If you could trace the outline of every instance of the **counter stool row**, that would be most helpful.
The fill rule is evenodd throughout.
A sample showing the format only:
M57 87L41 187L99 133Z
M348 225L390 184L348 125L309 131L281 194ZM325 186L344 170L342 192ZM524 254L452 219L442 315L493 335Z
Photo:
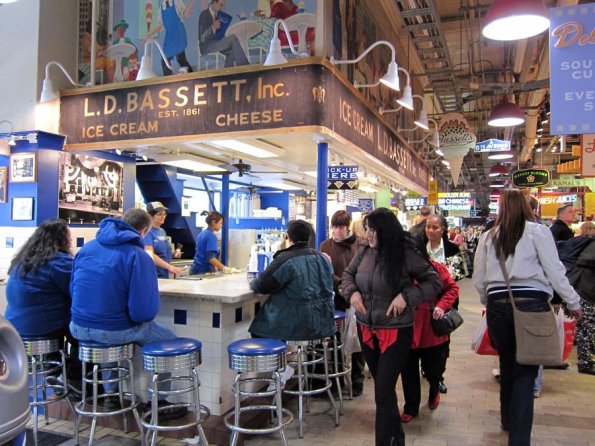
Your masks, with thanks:
M127 413L132 413L138 425L143 446L151 438L151 445L155 445L157 432L185 429L196 426L201 445L209 445L201 425L209 415L208 409L200 404L199 390L200 384L196 369L200 365L202 344L195 339L179 338L145 345L142 349L144 369L152 374L151 384L147 390L151 396L151 410L140 417L138 413L139 402L135 393L133 364L134 344L110 345L89 341L79 341L79 357L82 363L82 398L74 407L68 398L69 394L64 352L58 338L23 338L28 360L31 383L34 443L38 444L38 408L65 399L75 414L75 444L79 445L79 430L82 417L91 417L92 421L88 445L93 445L97 419L103 417L123 415L124 431L128 432ZM166 409L159 406L158 399L173 395L181 395L190 393L190 403L177 403L173 407L187 407L193 412L193 419L187 422L164 425L159 422L159 412ZM46 384L46 377L62 375L61 386ZM60 353L61 361L46 360L47 354ZM117 392L101 390L105 384L117 385ZM110 405L105 403L117 397L118 404ZM48 389L54 390L54 398L47 394ZM166 378L160 380L159 373L167 373ZM172 390L172 383L182 383ZM92 387L91 396L87 391L87 386ZM46 424L50 421L45 410ZM177 376L169 376L173 372L178 372Z

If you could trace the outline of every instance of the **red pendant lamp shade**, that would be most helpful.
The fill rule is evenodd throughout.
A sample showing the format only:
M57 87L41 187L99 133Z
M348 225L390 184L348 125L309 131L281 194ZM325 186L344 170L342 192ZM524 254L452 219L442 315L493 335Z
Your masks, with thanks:
M484 22L484 26L481 33L487 38L495 40L518 40L534 36L546 30L549 26L549 16L544 0L494 0L488 10Z
M498 127L507 127L521 124L525 121L525 117L521 109L515 104L509 102L507 98L504 98L497 106L493 108L488 119L488 125Z

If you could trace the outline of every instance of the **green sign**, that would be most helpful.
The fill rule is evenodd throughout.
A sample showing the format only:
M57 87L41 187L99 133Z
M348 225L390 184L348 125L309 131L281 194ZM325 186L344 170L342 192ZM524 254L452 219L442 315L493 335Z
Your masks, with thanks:
M526 169L524 170L519 170L513 173L512 177L513 179L513 183L515 187L524 188L539 187L544 186L548 184L550 180L550 174L548 170L542 169Z

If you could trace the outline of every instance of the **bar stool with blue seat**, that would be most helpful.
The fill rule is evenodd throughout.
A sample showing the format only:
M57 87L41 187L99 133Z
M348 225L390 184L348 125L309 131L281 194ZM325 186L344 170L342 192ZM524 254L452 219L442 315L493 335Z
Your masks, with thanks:
M334 400L331 389L332 384L329 375L329 360L330 350L329 346L330 338L307 340L291 340L287 341L289 349L286 360L296 368L296 372L291 379L298 379L298 389L293 388L289 389L285 388L283 392L286 394L298 396L298 430L299 438L303 438L303 425L304 403L308 412L308 397L318 394L327 393L330 402L335 412L335 425L339 426L339 410ZM323 373L316 372L314 368L321 365L323 366ZM320 386L316 384L320 382Z
M349 398L353 399L351 376L351 366L346 357L343 347L342 337L345 329L346 312L335 309L334 318L337 330L335 334L331 338L332 343L329 349L332 356L331 369L329 373L329 379L334 379L338 391L340 412L343 415L343 399L341 382L341 378L343 378L347 389L349 393Z
M229 368L237 372L233 387L234 399L234 411L226 415L224 419L225 424L232 432L230 446L237 445L239 433L254 435L279 432L283 445L287 446L284 427L293 421L293 414L287 409L282 407L282 394L283 384L279 371L286 367L286 343L278 340L262 338L237 340L228 346ZM271 427L255 428L241 427L241 414L249 411L274 411L276 423ZM242 397L269 397L274 396L272 404L254 404L242 406ZM242 374L254 372L273 372L273 377L258 376L248 377ZM268 387L262 389L262 383L269 383ZM230 420L233 415L233 422Z
M63 347L64 340L57 337L50 338L41 336L35 337L22 337L23 342L27 356L29 369L29 376L31 384L29 388L31 396L30 406L33 412L33 432L34 444L38 445L38 415L40 406L44 408L45 425L49 424L49 418L46 405L66 399L74 414L74 409L70 400L67 398L69 394L68 387L68 379L66 365L65 355ZM50 384L45 383L48 376L57 376L62 375L62 384ZM57 353L60 355L60 360L49 360L46 355ZM48 397L48 389L53 391L55 397ZM41 400L39 394L41 391Z
M138 403L134 388L134 372L133 361L134 347L133 343L117 345L104 344L93 341L80 341L79 343L79 357L82 363L82 400L75 405L76 418L75 423L75 444L79 445L79 427L83 416L92 417L92 421L89 439L89 445L94 444L94 436L98 418L123 415L124 431L128 432L127 412L132 412L138 425L142 436L142 425L137 410ZM114 384L118 386L117 392L111 392L104 389L102 394L99 386ZM92 386L92 396L87 396L87 385ZM87 368L90 363L93 369L88 373ZM112 400L117 398L117 403L112 405Z
M146 441L151 433L151 445L155 445L157 433L161 431L170 431L186 429L196 427L201 446L209 446L201 424L211 415L207 407L201 406L199 392L200 383L196 369L201 363L201 355L202 343L196 339L188 338L177 338L169 340L156 342L147 344L142 347L144 369L153 374L148 390L151 397L151 410L141 416L142 426L146 429ZM164 425L159 423L159 412L167 410L173 408L189 408L195 416L191 421L173 425ZM179 396L190 393L192 402L179 402L166 406L159 407L158 401L172 395ZM170 376L171 372L186 372L186 374ZM181 384L174 388L169 388L173 384ZM158 375L167 373L166 377Z

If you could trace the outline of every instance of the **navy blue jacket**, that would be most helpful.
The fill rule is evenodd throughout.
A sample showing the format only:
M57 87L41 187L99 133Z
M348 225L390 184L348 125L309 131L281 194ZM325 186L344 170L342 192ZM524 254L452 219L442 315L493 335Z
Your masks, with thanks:
M145 250L143 240L138 232L122 220L110 217L102 220L96 239L85 244L74 259L71 285L72 305L72 321L79 326L110 331L124 330L154 319L159 309L159 297L156 272L154 262Z
M70 311L71 301L69 289L72 267L72 256L66 253L58 252L49 262L42 266L34 273L31 271L22 277L20 265L13 269L6 286L7 307L5 313L6 319L11 322L22 336L42 336L67 327L70 322Z
M273 261L265 271L249 285L257 293L270 295L256 315L249 329L250 333L262 337L284 340L313 340L330 336L335 333L333 290L333 273L331 263L319 253L302 242L276 253Z

